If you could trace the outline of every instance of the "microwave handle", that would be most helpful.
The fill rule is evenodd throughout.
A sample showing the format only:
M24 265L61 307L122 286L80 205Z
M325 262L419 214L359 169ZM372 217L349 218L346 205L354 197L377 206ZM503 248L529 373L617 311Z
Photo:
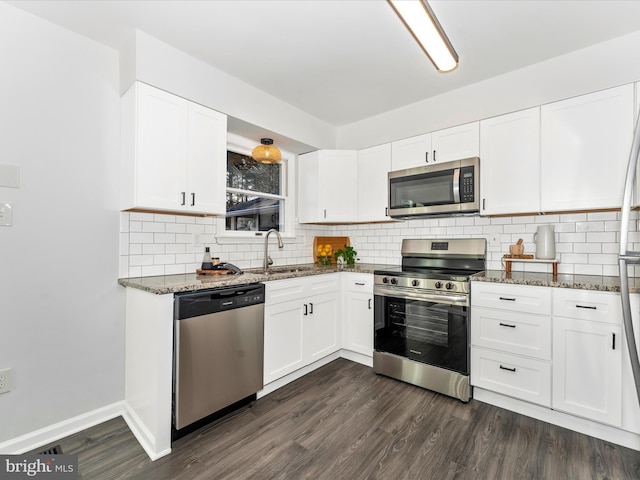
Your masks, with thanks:
M453 183L452 183L454 203L459 204L460 202L460 168L456 168L453 172Z

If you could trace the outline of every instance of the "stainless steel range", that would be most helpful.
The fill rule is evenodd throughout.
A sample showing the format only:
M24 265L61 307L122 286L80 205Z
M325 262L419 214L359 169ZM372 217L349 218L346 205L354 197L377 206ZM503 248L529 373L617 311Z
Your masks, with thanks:
M375 326L374 349L374 371L412 384L454 397L466 402L472 397L469 376L470 275L485 270L486 252L486 239L404 239L402 245L402 266L392 269L374 271L374 308Z

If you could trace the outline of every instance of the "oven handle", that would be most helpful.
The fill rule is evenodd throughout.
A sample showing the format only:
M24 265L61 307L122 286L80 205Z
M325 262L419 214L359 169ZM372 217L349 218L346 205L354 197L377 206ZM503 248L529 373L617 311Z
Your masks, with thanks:
M393 297L402 299L406 299L427 301L458 306L469 306L469 296L464 294L434 293L423 292L417 293L410 289L402 289L402 287L388 288L381 286L376 286L374 290L374 296L378 296Z

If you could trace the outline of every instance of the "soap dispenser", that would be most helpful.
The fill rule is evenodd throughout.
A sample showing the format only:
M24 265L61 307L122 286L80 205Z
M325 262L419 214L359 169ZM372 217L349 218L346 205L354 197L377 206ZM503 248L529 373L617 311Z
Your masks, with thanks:
M203 257L201 269L204 270L213 270L214 266L213 265L209 247L205 247L205 252Z

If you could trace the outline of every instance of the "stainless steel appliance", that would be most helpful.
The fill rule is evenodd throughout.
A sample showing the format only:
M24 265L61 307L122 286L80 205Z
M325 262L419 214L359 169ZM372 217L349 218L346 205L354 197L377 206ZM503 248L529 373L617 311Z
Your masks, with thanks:
M175 327L173 404L173 439L180 437L181 433L190 431L220 416L228 410L254 400L257 392L263 388L264 310L265 288L263 284L252 284L242 286L226 287L187 293L176 294L174 303L175 317Z
M469 379L470 276L485 269L486 249L486 239L405 239L402 243L402 266L392 269L374 271L374 312L375 324L374 347L374 371L412 384L454 397L466 402L472 397Z
M408 218L417 216L463 214L474 214L479 212L480 203L479 198L480 193L479 184L479 158L473 157L467 159L428 165L420 167L388 172L388 216L395 218Z
M640 264L640 251L628 250L630 214L632 203L632 197L636 182L636 174L637 166L640 155L640 114L639 114L632 143L628 165L623 196L623 204L621 210L621 228L619 254L619 272L624 326L629 354L638 401L640 402L640 361L634 328L630 301L628 271L627 266Z

